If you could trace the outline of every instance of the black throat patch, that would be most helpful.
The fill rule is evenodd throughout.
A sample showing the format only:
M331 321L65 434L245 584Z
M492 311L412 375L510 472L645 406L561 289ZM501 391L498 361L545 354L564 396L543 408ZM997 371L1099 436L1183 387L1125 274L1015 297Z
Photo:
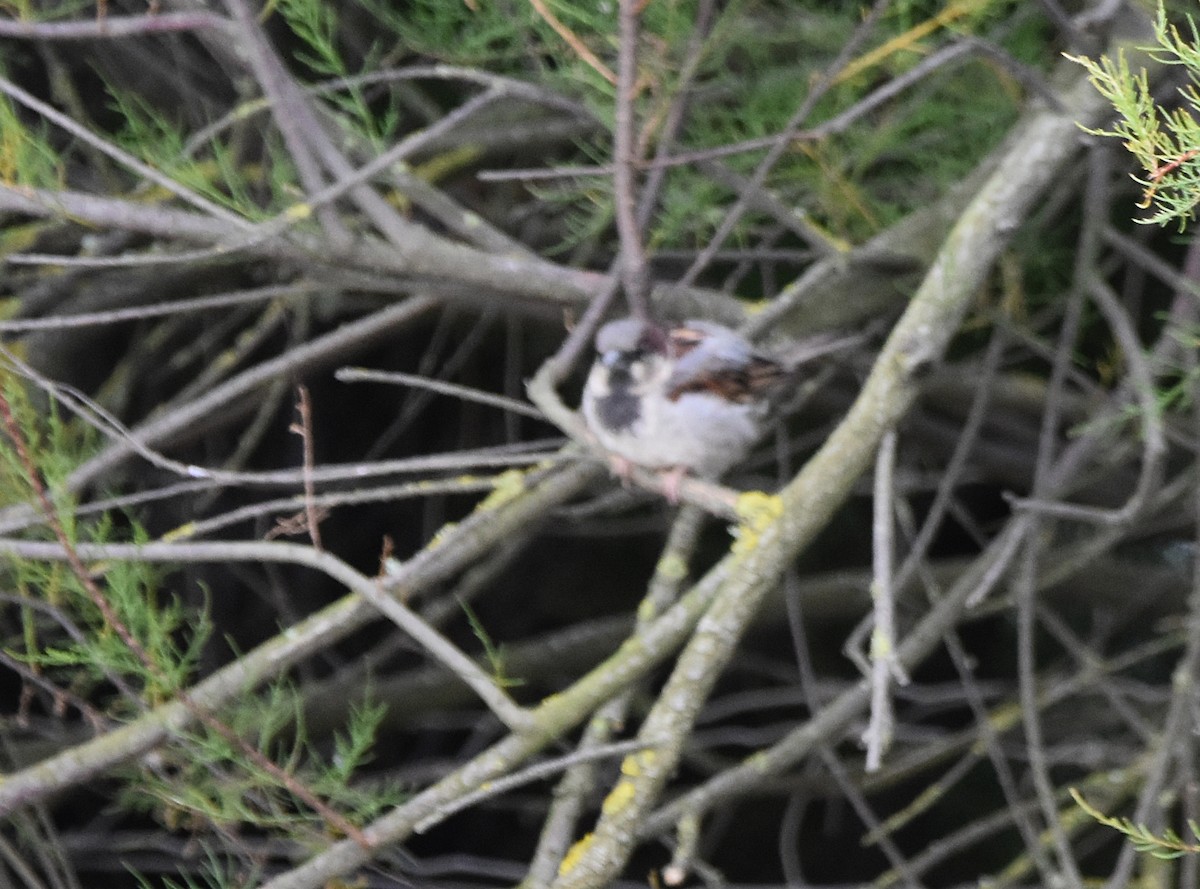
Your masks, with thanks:
M619 365L611 369L609 381L609 393L596 401L596 411L598 419L604 427L615 432L626 430L636 422L641 414L639 399L631 389L632 381L627 367Z

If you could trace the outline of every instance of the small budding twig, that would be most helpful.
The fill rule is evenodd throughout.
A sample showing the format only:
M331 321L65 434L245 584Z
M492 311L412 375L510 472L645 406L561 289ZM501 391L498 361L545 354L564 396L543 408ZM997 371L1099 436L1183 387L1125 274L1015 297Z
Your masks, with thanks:
M300 422L291 424L288 430L300 436L303 444L303 481L304 505L307 529L314 548L323 550L319 527L324 512L315 506L315 492L313 478L314 464L311 403L307 387L300 383L297 387L297 410Z

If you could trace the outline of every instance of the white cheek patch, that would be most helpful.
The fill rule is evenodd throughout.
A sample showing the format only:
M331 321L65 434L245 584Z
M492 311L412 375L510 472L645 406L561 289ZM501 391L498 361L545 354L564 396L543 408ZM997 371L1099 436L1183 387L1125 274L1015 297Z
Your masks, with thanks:
M589 375L587 383L588 388L591 390L595 397L602 398L608 396L611 391L611 382L609 373L598 368Z

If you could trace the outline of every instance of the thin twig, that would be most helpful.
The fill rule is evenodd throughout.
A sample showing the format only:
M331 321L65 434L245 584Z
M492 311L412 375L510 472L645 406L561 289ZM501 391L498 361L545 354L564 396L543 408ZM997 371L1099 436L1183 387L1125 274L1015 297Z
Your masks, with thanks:
M712 27L717 5L716 0L701 0L697 7L695 21L677 81L672 89L674 94L662 130L658 136L654 162L640 164L648 173L642 188L636 219L637 231L644 231L649 225L670 168L660 162L670 156L674 141L685 120L693 82L699 71L708 35Z
M73 21L40 22L23 19L0 19L0 37L43 41L112 39L159 34L207 30L229 30L231 23L227 18L206 12L179 12L136 16L113 16Z
M68 329L159 317L278 299L299 298L310 296L317 292L316 286L309 284L287 284L261 287L221 294L106 311L0 321L0 332L10 333L52 329ZM6 261L13 261L14 257L9 256Z
M529 0L530 4L550 27L567 43L586 64L598 73L611 84L617 84L618 77L591 51L583 41L554 15L543 0Z
M870 719L863 736L866 749L866 768L869 773L881 768L883 755L890 745L894 728L894 716L891 699L891 684L893 680L905 685L908 678L896 660L894 561L894 497L893 480L896 455L896 433L890 430L882 439L875 466L873 538L873 575L871 587L874 623L870 646L871 668L870 674L871 692Z
M302 474L305 527L315 549L319 550L323 549L319 527L324 512L315 504L315 493L313 475L315 461L313 443L312 408L308 388L301 384L296 387L299 422L290 425L289 430L301 437L303 452Z
M648 283L648 270L637 213L636 149L634 141L636 88L639 29L642 0L618 0L619 48L615 108L614 145L613 151L615 168L613 180L615 216L620 243L621 273L626 299L633 315L645 319L650 317L646 294Z
M341 382L383 382L415 387L455 397L462 400L498 408L507 412L539 420L545 419L542 413L535 407L525 402L470 387L434 379L422 375L391 371L379 371L354 367L342 367L335 372L335 379Z
M418 479L405 484L375 486L325 494L314 494L309 498L293 496L257 502L201 519L193 519L163 534L160 539L167 541L190 540L209 535L218 530L264 516L292 512L310 505L320 513L338 507L370 503L392 502L408 499L453 494L487 493L507 480L506 473L495 476L485 476L466 478L459 476L443 479ZM92 511L93 503L86 508L77 510L77 516ZM104 509L110 509L119 504L107 503ZM545 459L537 458L535 462L543 463ZM297 533L304 532L303 526Z

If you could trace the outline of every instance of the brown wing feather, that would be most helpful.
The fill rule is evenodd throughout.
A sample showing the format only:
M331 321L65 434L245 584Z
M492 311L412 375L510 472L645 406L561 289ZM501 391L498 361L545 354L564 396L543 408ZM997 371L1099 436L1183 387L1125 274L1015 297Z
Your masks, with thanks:
M699 377L681 382L668 391L668 398L674 401L684 394L691 392L708 392L736 403L747 403L758 399L786 375L785 369L775 361L761 356L753 356L749 364L744 367L718 369Z

